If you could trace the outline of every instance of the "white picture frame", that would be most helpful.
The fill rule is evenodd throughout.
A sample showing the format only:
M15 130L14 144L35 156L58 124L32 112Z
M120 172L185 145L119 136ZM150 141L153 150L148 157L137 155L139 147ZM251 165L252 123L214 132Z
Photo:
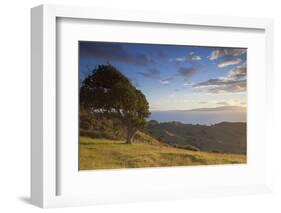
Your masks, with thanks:
M61 184L59 174L62 168L58 164L59 155L57 141L58 137L57 126L57 113L58 102L57 89L60 82L57 78L57 50L58 46L57 39L57 22L59 18L71 19L111 21L139 23L152 23L156 25L181 26L197 26L210 28L224 28L228 30L250 29L263 31L264 35L264 63L265 67L262 74L267 78L264 79L265 86L264 91L265 97L264 102L266 102L264 107L267 112L262 120L266 130L262 137L265 140L261 144L268 147L272 122L272 116L273 98L271 92L273 87L272 83L273 75L273 21L269 19L243 18L237 17L225 17L179 14L156 13L144 11L128 11L107 9L105 14L101 8L90 8L66 6L42 5L31 9L31 29L32 83L31 93L32 100L31 107L32 113L31 124L31 200L33 204L44 208L83 205L88 205L104 203L130 202L137 202L147 200L158 200L173 199L202 196L262 193L270 191L270 183L268 177L270 177L269 166L265 154L263 160L266 164L257 174L263 173L264 178L253 184L238 182L231 185L225 185L205 187L200 187L199 183L195 183L193 188L189 187L191 186L179 188L172 186L162 190L152 189L156 192L147 192L131 194L125 191L116 191L111 195L106 193L93 196L85 194L74 195L70 194L65 195L58 192L58 185ZM172 169L180 174L187 168L184 167ZM134 175L140 175L141 170L133 170ZM198 171L205 167L197 167ZM172 170L169 168L165 168L165 171ZM151 169L148 172L152 171L151 175L155 169ZM77 155L72 157L77 159ZM122 196L118 195L122 192Z

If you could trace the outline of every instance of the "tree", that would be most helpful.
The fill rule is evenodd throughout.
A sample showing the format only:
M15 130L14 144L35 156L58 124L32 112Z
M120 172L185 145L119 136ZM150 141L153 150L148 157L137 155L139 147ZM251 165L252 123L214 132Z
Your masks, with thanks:
M127 136L126 143L131 144L136 131L142 128L146 125L146 119L150 114L149 109L149 105L143 93L134 87L128 79L121 72L111 65L100 65L96 68L95 68L89 76L85 78L80 88L80 105L90 113L105 116L110 119L116 119L120 121L125 128Z

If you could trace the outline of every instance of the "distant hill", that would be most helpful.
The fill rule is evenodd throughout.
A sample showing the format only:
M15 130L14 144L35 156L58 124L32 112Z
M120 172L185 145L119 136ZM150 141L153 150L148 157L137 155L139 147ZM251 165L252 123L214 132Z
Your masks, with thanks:
M200 108L188 110L184 110L187 111L245 111L246 109L245 107L235 106L220 106L222 107L206 108Z
M246 123L236 123L224 122L210 126L185 124L178 122L169 122L159 123L156 121L150 121L147 128L146 132L156 139L164 143L175 146L183 148L189 146L197 148L201 151L212 152L230 153L241 154L246 154Z

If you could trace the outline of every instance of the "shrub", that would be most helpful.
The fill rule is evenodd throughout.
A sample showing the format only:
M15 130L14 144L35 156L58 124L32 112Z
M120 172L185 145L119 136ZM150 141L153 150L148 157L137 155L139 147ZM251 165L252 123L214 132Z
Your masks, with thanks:
M119 139L121 138L119 138L114 135L110 133L104 132L99 131L91 130L80 129L80 136L83 136L93 138L103 138L115 140Z

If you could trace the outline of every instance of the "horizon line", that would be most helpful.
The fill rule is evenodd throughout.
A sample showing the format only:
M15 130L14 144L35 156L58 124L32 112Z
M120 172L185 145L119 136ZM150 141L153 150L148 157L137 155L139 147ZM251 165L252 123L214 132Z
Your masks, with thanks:
M230 105L229 106L225 106L213 107L205 107L204 109L204 107L188 109L160 109L159 110L155 109L149 110L152 112L159 112L176 111L205 111L203 110L207 111L211 111L217 109L219 112L220 110L218 109L225 109L225 111L229 110L227 109L228 107L233 109L234 108L240 108L242 110L247 110L247 105L246 107L242 106Z

